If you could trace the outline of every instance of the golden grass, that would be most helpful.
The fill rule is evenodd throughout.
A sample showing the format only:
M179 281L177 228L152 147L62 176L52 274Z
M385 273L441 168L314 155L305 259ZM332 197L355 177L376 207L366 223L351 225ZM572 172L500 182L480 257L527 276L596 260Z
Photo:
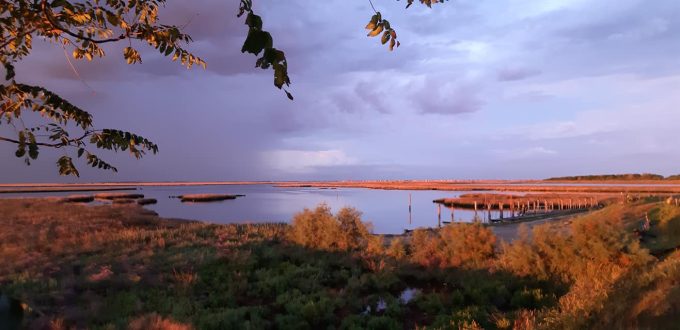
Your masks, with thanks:
M99 193L101 194L96 194L93 196L97 199L111 200L124 199L137 199L144 198L144 194L132 193Z

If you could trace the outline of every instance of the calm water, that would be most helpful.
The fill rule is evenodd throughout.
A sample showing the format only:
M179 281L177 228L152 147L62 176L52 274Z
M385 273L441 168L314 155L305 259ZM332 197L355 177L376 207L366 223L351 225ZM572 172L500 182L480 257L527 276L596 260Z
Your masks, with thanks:
M464 191L382 190L355 188L322 189L318 188L280 188L269 185L223 185L221 186L186 186L140 187L137 192L144 194L146 198L156 198L159 204L144 206L157 212L162 217L200 220L217 223L270 222L289 222L294 214L306 208L313 208L322 202L328 204L334 212L345 206L354 207L363 212L363 220L373 222L374 232L382 234L400 234L406 229L438 226L437 205L431 201L438 198L455 197L468 192ZM206 203L181 203L178 199L169 197L193 193L245 194L246 196L234 200ZM75 194L89 194L86 192L72 193L2 194L0 198L53 196ZM471 221L474 215L474 211L456 210L453 215L456 221ZM451 210L441 207L441 221L451 221L452 217ZM411 194L411 213L409 218L409 194ZM486 212L480 212L479 216L484 217Z

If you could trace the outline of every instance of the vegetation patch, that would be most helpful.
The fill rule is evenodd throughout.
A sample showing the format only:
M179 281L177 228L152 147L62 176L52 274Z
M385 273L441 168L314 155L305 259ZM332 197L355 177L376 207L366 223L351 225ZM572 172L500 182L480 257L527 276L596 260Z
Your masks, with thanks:
M25 199L0 201L3 229L0 233L0 256L4 265L0 272L0 291L22 309L22 327L63 329L74 328L162 329L288 328L293 329L339 328L344 329L462 328L517 329L550 328L620 328L639 323L653 329L677 321L679 293L676 282L679 266L677 253L668 254L661 260L653 256L632 232L633 223L647 212L652 216L652 230L661 238L677 216L674 206L659 203L615 204L575 220L565 229L541 224L514 242L498 244L490 229L479 224L456 224L437 230L418 229L409 236L388 238L371 234L371 226L361 221L361 212L348 207L333 214L325 204L296 214L291 224L221 225L165 220L142 210L137 204L89 206Z

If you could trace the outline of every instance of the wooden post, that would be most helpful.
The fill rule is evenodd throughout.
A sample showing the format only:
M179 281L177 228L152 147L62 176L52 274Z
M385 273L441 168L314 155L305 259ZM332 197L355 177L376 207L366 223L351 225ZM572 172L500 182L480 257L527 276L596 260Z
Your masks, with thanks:
M409 194L409 213L413 212L412 211L412 197L410 192Z
M438 227L441 228L441 204L437 204L438 206L437 210L438 212Z
M412 224L412 202L411 193L409 193L409 203L408 207L409 213L409 224Z
M501 220L502 219L504 218L503 209L504 211L504 206L502 202L500 204L499 202L499 207L500 213L499 215Z

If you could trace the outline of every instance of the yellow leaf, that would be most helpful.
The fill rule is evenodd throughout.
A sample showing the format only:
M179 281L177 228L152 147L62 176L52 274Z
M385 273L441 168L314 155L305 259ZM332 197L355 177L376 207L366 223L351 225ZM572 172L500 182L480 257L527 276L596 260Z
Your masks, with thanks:
M374 37L378 35L383 31L383 27L382 25L378 25L377 27L370 32L369 32L367 36L372 37Z

